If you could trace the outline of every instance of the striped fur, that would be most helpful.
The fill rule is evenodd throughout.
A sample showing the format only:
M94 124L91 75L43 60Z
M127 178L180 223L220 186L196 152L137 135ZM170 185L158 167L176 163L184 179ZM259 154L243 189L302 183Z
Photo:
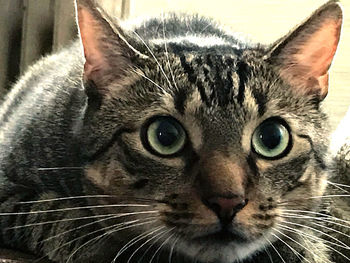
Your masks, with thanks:
M222 29L212 21L199 16L171 15L161 18L150 19L137 26L128 25L123 29L95 6L94 1L78 0L78 8L86 9L97 20L93 23L101 29L96 37L103 52L103 74L88 78L80 41L38 62L19 80L0 108L0 243L2 247L19 250L57 262L135 262L222 262L266 263L271 262L308 263L347 263L343 256L334 261L332 250L321 238L322 225L311 225L312 220L301 216L292 222L300 225L296 229L312 237L304 238L295 231L290 233L283 209L305 210L311 213L322 213L329 203L314 197L326 194L327 178L332 165L327 155L328 137L326 116L320 108L321 99L315 94L306 95L295 91L290 83L281 77L278 66L265 58L271 48L242 41ZM154 117L168 115L178 120L186 131L188 142L180 155L173 158L163 158L149 152L140 138L145 123ZM291 150L283 158L272 160L261 158L252 150L251 138L254 131L264 120L278 117L288 124L292 138ZM236 215L231 227L232 236L221 236L215 233L220 229L217 216L202 200L213 188L230 190L240 179L250 203ZM280 231L296 241L299 245L274 230L279 223L286 225ZM331 2L322 9L334 8L335 2ZM342 253L349 253L346 249L334 247ZM224 174L231 169L237 175ZM321 229L314 232L310 227Z

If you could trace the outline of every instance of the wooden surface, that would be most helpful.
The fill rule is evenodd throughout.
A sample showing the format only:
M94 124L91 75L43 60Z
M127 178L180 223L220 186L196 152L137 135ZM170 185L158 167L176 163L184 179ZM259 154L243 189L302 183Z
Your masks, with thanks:
M250 40L266 44L273 42L307 18L313 11L327 1L323 0L249 0L245 1L239 0L217 0L213 1L193 0L132 0L130 10L131 17L160 14L161 12L172 11L184 11L190 13L197 13L206 15L214 18L229 27L236 32L241 32L248 36ZM333 64L331 68L331 76L329 93L324 103L325 110L329 113L332 127L335 128L346 112L350 104L350 0L340 1L344 11L344 21L341 41Z

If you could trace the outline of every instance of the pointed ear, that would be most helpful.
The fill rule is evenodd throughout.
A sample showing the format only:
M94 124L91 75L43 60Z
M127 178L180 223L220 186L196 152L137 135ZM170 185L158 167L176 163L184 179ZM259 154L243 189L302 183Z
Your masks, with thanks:
M336 1L330 1L321 7L305 22L293 31L275 43L269 51L265 58L278 69L280 76L298 92L302 94L314 94L318 96L321 101L326 97L328 90L328 70L331 64L336 51L340 36L342 20L342 10Z
M84 81L91 81L98 87L103 87L98 91L103 91L103 88L112 82L120 80L127 76L127 71L131 65L131 59L139 54L126 39L126 35L119 26L112 22L108 15L97 4L94 0L77 0L76 5L76 9L77 19L80 37L82 44L85 58L84 71Z

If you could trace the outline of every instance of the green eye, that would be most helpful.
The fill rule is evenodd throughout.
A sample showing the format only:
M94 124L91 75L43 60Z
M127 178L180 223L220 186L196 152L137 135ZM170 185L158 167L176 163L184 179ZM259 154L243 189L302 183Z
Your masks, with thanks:
M252 139L252 146L256 153L265 158L269 159L273 159L280 158L289 152L291 139L289 131L286 124L280 120L273 118L274 119L269 119L265 121L257 127L253 134Z
M184 147L186 142L186 133L181 125L178 121L171 117L157 117L147 126L144 132L143 140L146 147L152 152L159 155L164 156L170 156L175 155L181 151Z

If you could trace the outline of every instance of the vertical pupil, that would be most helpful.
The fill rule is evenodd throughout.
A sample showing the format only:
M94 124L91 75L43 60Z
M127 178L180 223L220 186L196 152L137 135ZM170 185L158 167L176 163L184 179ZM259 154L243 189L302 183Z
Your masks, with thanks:
M277 147L281 142L282 136L281 131L277 125L275 124L265 124L261 129L259 137L264 146L271 150Z
M179 132L177 128L173 124L168 121L161 121L156 131L158 141L164 146L170 146L175 143L179 136Z

